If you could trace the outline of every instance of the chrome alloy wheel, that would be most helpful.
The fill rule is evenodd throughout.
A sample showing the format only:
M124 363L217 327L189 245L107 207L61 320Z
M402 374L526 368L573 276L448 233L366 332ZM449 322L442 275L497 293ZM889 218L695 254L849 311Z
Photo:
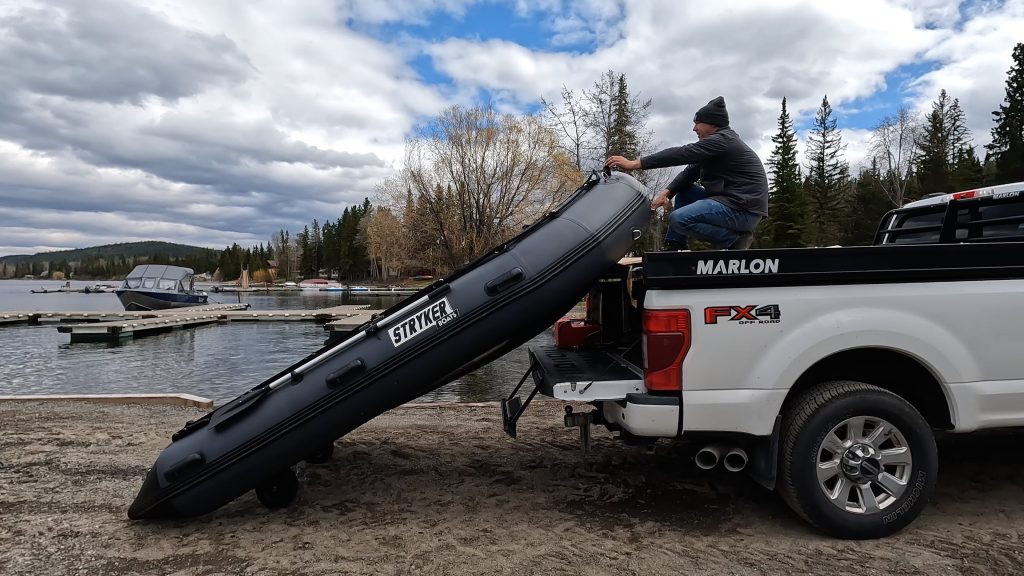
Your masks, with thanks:
M861 514L876 513L897 501L907 488L912 468L912 455L905 436L894 426L884 419L868 416L858 416L843 420L825 436L819 447L816 465L817 479L822 490L831 503L844 511Z

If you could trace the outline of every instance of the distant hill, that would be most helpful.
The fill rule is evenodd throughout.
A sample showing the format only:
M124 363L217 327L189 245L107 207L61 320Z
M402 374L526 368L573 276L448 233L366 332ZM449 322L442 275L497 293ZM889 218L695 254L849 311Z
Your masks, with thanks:
M137 257L158 254L174 258L179 258L197 256L204 256L211 252L220 252L208 248L158 241L143 241L145 242L119 243L86 248L36 253L32 255L12 255L0 257L0 263L5 263L9 265L21 262L79 261L90 258L121 258L132 259Z
M216 269L220 251L201 247L157 241L131 242L85 248L39 253L31 255L13 255L0 257L0 278L19 278L30 274L39 277L47 277L54 272L60 272L68 277L83 279L94 278L110 279L123 277L137 264L147 263L156 264L172 264L187 267L199 272L207 272Z

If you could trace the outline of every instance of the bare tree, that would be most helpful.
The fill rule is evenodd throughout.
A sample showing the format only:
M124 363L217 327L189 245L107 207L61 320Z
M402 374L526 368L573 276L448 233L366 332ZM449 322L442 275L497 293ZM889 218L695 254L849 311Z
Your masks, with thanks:
M556 135L539 117L502 115L489 107L466 109L452 106L438 117L427 134L408 140L406 148L406 162L397 185L391 185L393 199L397 190L408 189L417 202L417 233L427 236L422 241L437 245L448 270L458 267L519 232L524 226L565 199L579 184L579 175L569 156L561 149Z
M582 95L563 87L560 106L543 99L545 117L559 138L559 148L569 156L582 177L585 171L599 168L608 155L615 154L637 157L653 152L653 134L646 125L652 100L630 94L625 75L608 70L588 89L581 90ZM639 171L634 174L653 194L667 186L678 169L661 169L650 171ZM652 228L656 236L660 236L660 222L656 222ZM623 146L626 141L631 145Z
M584 104L574 92L563 86L561 93L562 103L561 108L546 99L540 99L551 127L559 134L559 146L571 159L579 172L583 173L583 156L590 134L590 127L586 121L587 111Z
M298 251L294 245L296 240L290 236L289 232L283 229L278 233L272 234L270 244L272 246L277 263L279 276L285 279L290 279L297 268L296 263L298 256Z
M903 105L895 113L883 118L875 128L871 140L871 152L878 165L880 184L890 201L897 207L903 204L907 190L920 131L920 122L908 108Z
M365 224L365 230L367 250L371 265L371 275L386 282L392 273L399 274L405 263L405 257L408 252L407 241L408 236L404 233L401 218L390 208L378 206L372 209L370 214L361 220L361 226Z

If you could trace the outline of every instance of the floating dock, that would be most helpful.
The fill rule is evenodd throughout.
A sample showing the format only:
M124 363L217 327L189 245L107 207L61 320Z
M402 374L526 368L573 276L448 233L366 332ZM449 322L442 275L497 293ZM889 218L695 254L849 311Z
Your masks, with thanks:
M159 317L107 322L88 323L58 326L58 332L71 334L71 343L88 342L109 342L118 341L170 331L176 329L196 327L208 324L217 323L220 318L219 314L212 312L193 312L195 313L167 315Z
M327 344L332 344L345 338L354 330L366 322L372 319L372 315L381 312L377 310L365 310L356 312L345 314L324 324L324 329L328 335Z
M218 304L211 305L152 311L54 311L32 312L0 312L0 325L23 323L31 324L81 322L109 322L114 321L137 320L148 318L156 318L175 314L216 313L225 311L244 310L248 308L248 304Z
M314 310L270 310L250 311L247 304L220 304L214 305L139 312L95 311L25 312L0 312L0 325L55 323L59 332L71 335L71 343L90 342L106 342L115 343L174 330L228 322L311 322L334 325L330 330L332 337L354 329L381 311L368 309L368 305L346 305Z

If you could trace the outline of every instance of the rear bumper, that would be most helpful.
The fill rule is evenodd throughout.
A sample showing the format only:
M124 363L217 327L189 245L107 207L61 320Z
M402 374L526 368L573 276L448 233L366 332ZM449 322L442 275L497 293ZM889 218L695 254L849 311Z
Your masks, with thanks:
M642 371L617 355L607 351L595 350L576 351L560 349L552 346L541 346L529 348L531 362L534 367L532 377L540 393L560 400L600 403L604 421L635 436L654 437L677 437L682 429L682 397L649 394L644 386Z
M757 389L685 390L678 396L651 395L645 388L641 370L615 354L601 350L572 351L549 346L530 347L529 354L534 367L532 377L541 394L561 400L600 403L605 421L637 436L677 437L684 432L720 432L770 436L776 419L788 390Z
M681 399L677 397L654 396L647 394L629 394L624 401L602 403L603 416L607 422L616 424L624 430L635 436L672 438L680 435L682 430L682 418Z

